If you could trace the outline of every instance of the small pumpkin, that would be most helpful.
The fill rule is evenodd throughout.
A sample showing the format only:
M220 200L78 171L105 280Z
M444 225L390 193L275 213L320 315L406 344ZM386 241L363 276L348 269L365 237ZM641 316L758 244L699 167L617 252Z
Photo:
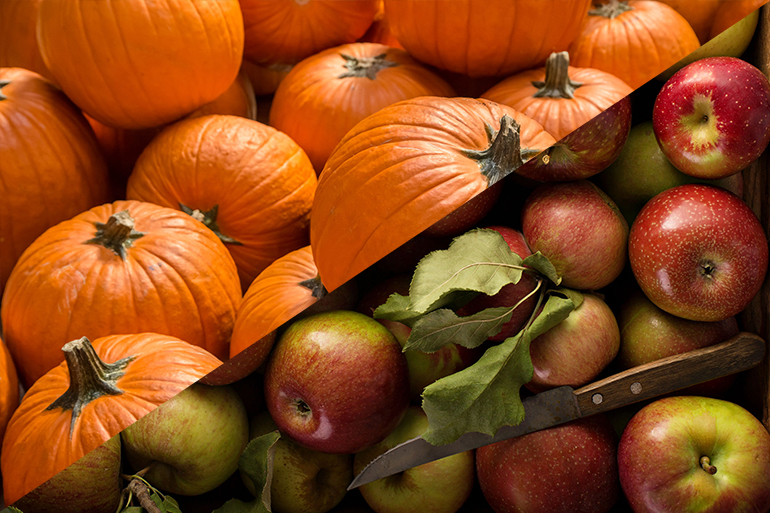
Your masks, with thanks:
M0 337L0 441L1 443L8 423L19 404L20 394L18 378L14 363L5 343Z
M117 333L155 332L177 337L206 349L220 359L226 359L235 315L242 296L235 265L225 246L210 229L188 215L176 210L138 201L119 201L95 207L49 229L31 244L19 260L8 281L0 310L6 341L25 388L61 362L61 346L79 335L95 338Z
M686 19L669 6L656 0L610 0L605 3L599 3L591 10L579 36L573 41L568 50L573 66L599 69L615 75L634 89L638 88L701 46L698 38Z
M23 68L38 73L50 81L55 82L39 51L36 38L36 23L38 10L41 0L2 0L0 4L0 34L2 34L2 44L0 44L0 67L14 67Z
M392 33L388 19L385 15L384 4L384 0L379 0L376 14L372 23L367 31L359 40L361 42L369 42L382 44L394 48L404 49Z
M113 335L92 340L82 337L69 342L59 349L65 361L45 374L28 389L8 425L0 458L0 468L3 478L4 501L11 504L56 474L195 382L201 377L221 364L220 360L204 350L174 337L152 333L140 333L128 335Z
M242 58L244 37L242 16L238 0L179 0L172 3L143 0L126 0L119 2L62 2L58 0L42 0L38 13L37 32L40 51L47 66L64 92L82 109L92 117L109 126L135 129L156 126L170 122L215 99L227 89L236 77Z
M588 68L576 68L569 65L569 54L565 52L552 53L544 67L523 72L507 78L484 93L482 97L508 105L537 121L558 141L632 92L632 88L615 76L600 70Z
M294 64L312 55L328 48L357 41L367 30L372 23L378 7L378 0L240 0L245 33L244 58L256 64Z
M324 286L332 291L512 172L525 161L556 142L537 122L507 106L483 99L430 97L426 96L402 101L384 108L362 120L349 131L332 153L320 177L312 209L310 228L310 239L314 260Z
M382 108L398 101L419 96L455 96L454 90L440 77L415 60L404 51L375 43L352 43L325 50L298 63L279 85L273 99L270 111L269 123L295 140L305 151L319 174L332 151L347 132L360 120Z
M316 174L306 154L290 137L270 126L240 117L213 115L179 122L165 129L142 153L128 181L127 198L181 210L199 219L213 231L225 244L236 263L243 290L247 287L261 271L277 258L308 244L308 230L310 211L317 184Z
M280 83L292 69L293 65L287 64L274 64L264 65L256 64L244 59L241 66L241 72L246 74L249 78L256 96L262 96L274 94Z
M38 74L21 68L0 68L0 197L0 246L0 291L5 284L15 263L26 247L48 228L94 206L110 200L109 176L105 161L92 131L78 108L54 85Z

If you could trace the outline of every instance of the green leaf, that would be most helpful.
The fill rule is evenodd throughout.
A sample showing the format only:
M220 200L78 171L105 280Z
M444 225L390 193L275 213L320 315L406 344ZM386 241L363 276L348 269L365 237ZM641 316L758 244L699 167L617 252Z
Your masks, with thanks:
M513 310L509 307L499 307L495 308L489 308L468 316L460 317L453 311L448 309L439 309L422 316L413 326L409 336L404 346L405 350L415 350L425 352L434 352L449 344L454 343L469 348L474 348L482 344L489 338L499 333L504 323L510 320Z
M0 513L24 513L19 509L17 508L12 506L9 506L5 508Z
M410 326L421 316L410 309L411 303L409 296L404 296L397 293L392 293L388 298L386 302L375 309L372 316L376 319L384 319L401 322Z
M164 495L162 506L168 513L182 513L178 503L174 498L168 495Z
M475 431L493 435L504 425L517 425L523 420L524 410L520 395L520 388L532 379L533 369L529 349L531 341L565 319L576 306L574 301L582 301L582 295L567 293L552 294L550 290L543 310L530 325L514 336L508 338L498 345L488 348L479 360L465 369L441 379L426 387L423 393L423 409L428 416L429 428L422 436L430 443L437 445L451 443L467 432Z
M558 285L561 283L561 278L554 266L540 251L528 256L523 260L522 264L538 272L552 282L553 284Z

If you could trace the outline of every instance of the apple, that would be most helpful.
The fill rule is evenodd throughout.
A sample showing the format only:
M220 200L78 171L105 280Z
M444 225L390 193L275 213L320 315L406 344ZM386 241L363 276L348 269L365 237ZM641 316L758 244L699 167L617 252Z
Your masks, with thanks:
M499 342L518 333L524 326L533 314L538 298L537 294L532 294L538 284L535 278L531 273L523 272L518 283L505 285L498 293L492 296L481 294L462 307L458 309L457 314L461 316L471 315L484 309L498 307L512 307L529 295L531 296L515 308L509 321L503 324L499 333L488 339ZM486 228L499 232L512 251L523 259L532 254L530 249L521 231L505 226L490 226Z
M347 493L347 488L353 478L353 456L349 454L337 454L323 453L302 447L282 435L276 443L272 471L272 478L270 490L271 512L276 513L325 513L339 504ZM267 411L261 411L250 419L250 438L253 439L278 429ZM244 484L254 496L258 497L253 482L241 473Z
M686 319L702 321L719 321L735 315L745 308L761 288L768 266L768 242L762 225L752 210L738 197L722 188L700 184L686 184L669 189L657 195L644 206L631 227L628 246L630 264L634 277L647 297L658 307L669 313Z
M478 194L422 232L423 234L436 237L450 237L458 235L473 227L491 211L499 197L502 191L502 182L499 181Z
M677 71L664 85L656 97L652 114L653 128L662 151L675 167L684 173L700 178L717 179L739 172L760 156L770 141L770 82L759 69L743 60L733 57L710 57L693 62Z
M455 513L468 500L475 483L475 464L474 451L469 450L417 466L396 474L362 485L359 489L368 505L378 513L407 513L413 511L423 511L435 513ZM357 475L372 460L386 451L405 441L422 435L428 428L428 417L418 405L411 405L397 428L382 441L355 454L354 463L354 471Z
M606 286L619 276L626 262L628 225L613 200L587 179L570 182L557 182L540 185L529 195L522 208L522 232L532 251L539 251L550 260L562 278L562 285L575 289L596 290Z
M278 340L267 362L264 384L265 399L268 410L281 431L301 445L320 452L353 453L382 440L397 426L409 404L409 381L407 361L397 340L382 324L359 312L339 310L319 313L292 323Z
M116 435L44 483L14 502L13 506L26 513L48 513L52 511L64 513L79 513L85 511L96 513L114 513L118 506L122 489L120 474L121 470L121 444L119 435Z
M248 443L248 419L244 405L235 390L229 386L211 386L200 384L193 384L127 428L121 433L126 459L135 472L150 467L144 477L154 487L172 494L187 495L199 495L215 489L237 471L239 458Z
M476 450L476 464L478 481L484 496L495 513L539 513L560 511L576 513L607 513L621 496L617 465L617 436L606 415L600 414L568 422L557 426L481 447Z
M596 295L587 293L579 307L571 312L566 319L532 341L530 347L530 354L534 370L533 379L524 386L535 393L564 385L578 387L591 382L611 363L618 353L620 345L620 330L614 314L606 302Z
M713 345L728 340L739 333L738 322L734 316L723 320L714 322L694 321L672 315L655 306L640 290L636 289L621 303L618 315L618 321L620 329L620 347L616 361L620 370L624 370L666 357ZM679 395L702 395L717 396L725 393L734 381L735 375L730 375L689 387L678 392Z
M622 489L635 513L668 511L675 512L731 512L744 511L767 512L770 507L770 435L759 420L741 406L720 399L692 396L673 396L657 400L642 408L628 423L621 437L618 450L618 467Z
M723 187L738 195L742 195L743 185L742 174L738 173L716 180L703 180L685 174L676 169L661 151L654 133L652 121L645 121L632 127L628 138L618 158L606 169L591 179L612 198L630 225L638 213L647 201L659 193L669 188L687 183L706 182Z

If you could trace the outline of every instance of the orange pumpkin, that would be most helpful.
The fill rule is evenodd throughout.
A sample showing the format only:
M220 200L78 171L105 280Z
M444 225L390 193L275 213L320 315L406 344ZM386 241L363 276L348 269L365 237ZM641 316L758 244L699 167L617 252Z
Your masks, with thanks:
M758 9L769 0L722 0L717 11L712 24L709 28L708 39L712 39L731 26Z
M19 404L19 385L18 378L14 363L4 341L0 337L0 443L2 441L6 427L11 417Z
M93 208L47 230L25 251L9 278L0 311L7 344L25 387L29 387L34 381L61 362L61 347L66 342L80 336L94 338L119 333L156 332L178 337L192 344L203 347L220 359L226 359L229 352L229 340L242 293L234 262L221 241L206 226L187 215L176 210L136 201L119 201Z
M241 72L245 73L249 78L256 96L261 96L273 94L282 80L287 76L294 65L288 64L279 64L261 65L253 63L244 59L241 66Z
M483 94L482 97L508 105L537 121L558 141L629 94L633 91L627 84L613 75L596 69L586 68L577 68L569 66L569 56L567 52L561 52L550 55L545 67L523 72L505 79Z
M710 39L709 34L712 25L717 18L717 11L721 5L727 3L731 4L736 3L736 0L658 0L674 9L686 19L697 35L700 43L704 43Z
M392 33L389 22L385 15L383 0L379 0L378 5L378 9L375 15L374 20L367 31L358 41L369 42L382 44L394 48L404 49Z
M317 178L310 162L300 147L290 138L276 129L252 120L231 116L206 116L177 123L164 130L142 153L128 182L126 198L144 201L182 210L197 217L220 237L235 260L243 289L247 287L261 271L277 258L308 244L308 230L310 211L317 183Z
M454 91L443 79L416 61L404 51L375 43L353 43L325 50L298 63L280 84L273 98L269 119L270 125L287 134L304 149L319 174L335 146L354 125L367 116L395 102L419 96L455 96Z
M220 95L212 101L202 106L186 116L186 119L189 119L214 114L238 116L253 120L257 120L257 105L254 90L248 75L240 70L232 84Z
M635 89L639 87L701 46L698 37L685 19L671 7L655 0L610 0L591 10L579 36L569 47L571 62L574 67L596 68L613 74Z
M215 99L231 85L239 70L243 48L243 21L238 0L178 0L172 3L143 0L126 0L119 2L62 2L58 0L41 0L37 29L40 52L54 77L65 93L90 116L107 125L122 128L146 128L170 122Z
M95 339L92 344L85 336L67 343L60 351L65 361L45 374L27 391L7 427L0 463L3 479L4 501L11 504L56 474L195 382L207 373L220 365L221 361L202 349L173 337L151 333L115 335Z
M314 259L324 286L332 291L478 194L490 187L534 155L555 143L554 139L535 121L509 107L485 99L421 97L392 104L367 117L350 130L331 155L320 177L311 215L310 238Z
M15 263L26 247L48 228L87 209L110 200L109 178L107 168L93 133L80 111L66 97L63 93L40 75L20 68L0 68L0 198L0 246L0 291L4 286Z
M294 64L320 51L343 44L355 42L363 35L372 23L377 10L378 0L240 0L245 33L244 58L256 64Z
M385 0L385 13L394 36L409 53L419 60L442 69L473 77L509 75L522 70L542 65L552 52L565 50L578 34L591 0L453 0L450 14L446 0Z
M36 23L38 10L41 0L2 0L0 4L0 34L2 34L2 44L0 44L0 67L17 67L33 71L53 82L55 81L42 58L38 48L36 37Z

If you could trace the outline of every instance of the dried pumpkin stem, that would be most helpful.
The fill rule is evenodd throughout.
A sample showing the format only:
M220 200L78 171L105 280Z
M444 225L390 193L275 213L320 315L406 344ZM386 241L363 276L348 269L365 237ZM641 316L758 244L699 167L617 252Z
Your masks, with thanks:
M204 211L197 209L193 209L179 202L180 209L185 213L197 220L201 222L215 233L220 240L224 243L236 245L242 245L242 243L237 240L222 233L220 228L217 223L218 211L218 205L214 205L210 210Z
M319 274L316 277L299 282L299 285L305 287L311 291L311 295L319 300L328 294L328 292L321 282Z
M523 164L520 134L520 124L508 114L504 114L500 121L500 128L496 133L490 125L486 126L488 138L490 139L490 145L484 150L463 150L464 155L477 161L481 171L488 179L488 187L490 187L519 167Z
M588 12L589 16L601 16L610 19L612 19L634 9L630 6L626 0L609 0L609 2L598 6Z
M153 500L150 494L149 488L145 481L138 477L134 477L127 486L127 489L135 496L141 507L149 513L162 513L162 511Z
M144 234L134 229L134 219L129 215L128 209L111 215L106 223L95 223L97 231L95 237L84 242L86 244L97 244L111 250L123 260L126 260L126 249L130 247L135 239L141 238Z
M550 55L546 62L545 71L545 81L532 81L533 86L539 89L533 96L537 98L574 99L575 90L584 84L571 80L569 76L569 55L567 51L555 52Z
M385 53L372 57L363 57L359 58L340 53L340 56L345 60L343 67L347 70L336 78L345 78L352 77L367 78L375 81L378 72L385 68L398 66L399 64L396 62L388 60Z
M117 387L116 381L124 375L126 367L135 357L130 356L112 363L106 363L101 360L87 337L83 337L67 343L62 348L69 373L70 381L68 389L45 409L50 410L58 408L72 411L70 427L70 436L72 436L75 424L83 407L92 401L102 396L109 395L119 395L124 392Z
M2 88L10 84L11 82L10 80L6 79L2 80L0 80L0 101L7 99L8 97L3 94L2 92Z

